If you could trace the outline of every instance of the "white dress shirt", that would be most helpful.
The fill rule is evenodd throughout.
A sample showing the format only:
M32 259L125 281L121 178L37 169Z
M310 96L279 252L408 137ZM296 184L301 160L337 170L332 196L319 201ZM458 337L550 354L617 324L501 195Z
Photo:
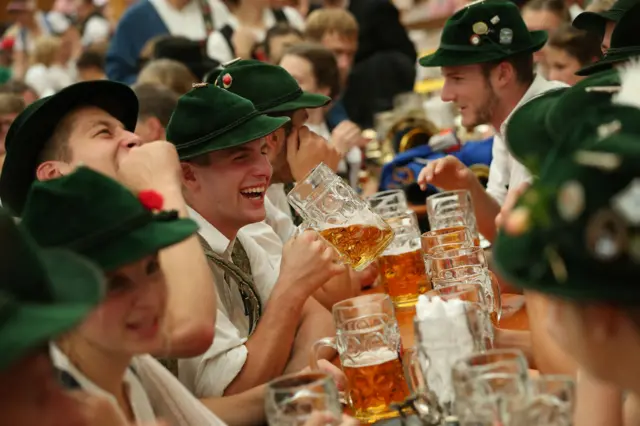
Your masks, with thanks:
M487 186L487 193L493 197L501 206L504 203L509 189L514 189L524 182L531 182L531 175L524 165L514 158L508 150L505 140L505 131L508 121L515 110L533 98L547 91L568 86L564 83L555 81L548 81L538 75L524 95L496 132L493 143L492 154L492 159Z
M218 30L209 36L207 43L207 52L208 56L222 63L233 60L235 56L225 38ZM289 24L300 31L304 31L304 19L297 10L291 7L284 7L282 10ZM276 19L272 9L265 9L263 15L264 28L268 29L276 25ZM256 42L260 43L264 41L266 34L266 30L257 29L253 29ZM229 13L228 18L225 24L229 24L233 30L237 29L240 25L236 17ZM221 26L216 25L216 29L221 29L224 24Z
M81 389L91 394L103 397L112 403L122 415L123 420L128 424L127 417L121 410L115 396L107 392L94 383L75 367L64 353L54 344L50 344L50 352L53 365L59 370L65 371L73 377L80 386ZM129 403L135 419L135 424L143 424L155 422L156 418L150 401L139 379L131 369L127 369L125 373L124 382L128 387L127 395L129 399Z
M224 280L224 272L218 267L214 267L213 273L217 289L218 304L215 337L211 347L202 355L194 358L179 360L179 379L197 397L222 396L224 391L240 372L247 358L247 350L245 344L249 336L249 319L244 313L244 305L236 284L230 278L231 284ZM236 237L242 244L249 258L254 284L262 302L263 312L279 274L279 266L274 265L272 256L246 233L242 228ZM198 232L215 252L231 262L231 255L235 241L229 241L225 236L193 209L189 209L190 217L197 222L200 228Z
M293 220L272 203L269 199L265 197L266 220L247 225L241 229L242 233L253 240L264 250L275 269L279 271L282 255L283 246L294 234L296 230Z
M172 36L182 36L197 41L206 39L208 35L204 22L201 10L197 0L191 0L183 9L178 9L173 6L166 0L149 0L156 10ZM214 28L219 29L226 25L230 15L228 10L221 0L209 0Z

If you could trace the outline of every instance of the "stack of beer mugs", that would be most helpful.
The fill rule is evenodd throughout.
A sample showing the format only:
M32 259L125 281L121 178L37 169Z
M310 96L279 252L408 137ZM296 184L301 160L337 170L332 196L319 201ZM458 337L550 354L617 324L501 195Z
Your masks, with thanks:
M427 198L427 210L431 231L422 234L421 240L424 253L426 269L434 289L453 286L459 284L478 284L483 288L487 305L489 309L491 319L496 326L501 316L501 304L499 284L495 276L489 269L484 249L480 247L480 238L478 233L471 195L468 191L452 191L435 194Z
M378 260L380 275L380 280L385 293L389 295L396 307L407 307L414 306L419 295L431 289L424 261L424 254L422 250L420 239L420 231L416 215L409 207L403 190L390 190L377 193L366 199L372 209L384 219L394 232L394 238Z

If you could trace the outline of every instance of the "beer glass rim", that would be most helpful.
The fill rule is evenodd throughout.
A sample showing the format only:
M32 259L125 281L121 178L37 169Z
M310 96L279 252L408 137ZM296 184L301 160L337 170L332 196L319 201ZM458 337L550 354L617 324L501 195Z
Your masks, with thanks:
M390 189L390 190L386 190L377 192L376 193L366 197L365 200L369 201L370 200L376 200L381 198L385 198L391 195L396 194L403 194L406 202L406 195L403 189Z
M438 259L442 259L458 257L465 255L471 255L476 253L480 253L481 250L484 254L484 249L480 247L473 245L468 246L470 247L464 247L453 249L441 251L437 251L437 248L447 245L460 244L462 243L454 243L450 244L445 244L434 247L430 250L430 255L434 258Z
M373 294L363 295L347 299L337 303L333 304L332 310L334 313L341 310L351 309L356 307L376 304L380 304L380 302L387 303L392 303L389 295L382 293L375 293Z
M492 349L481 352L475 353L459 358L455 363L453 368L464 365L469 369L476 369L485 367L492 364L498 364L515 360L519 361L524 360L525 364L524 365L526 368L526 357L523 351L516 349ZM512 359L504 359L487 364L483 364L473 365L469 362L476 359L488 358L493 355L512 355Z
M429 248L425 255L431 256L433 258L439 258L445 256L435 256L435 254L441 254L463 249L473 248L474 246L471 241L465 241L461 242L451 243L442 244ZM454 248L442 250L438 250L438 248L447 246L458 246ZM467 247L459 247L461 244L469 246Z
M421 234L421 237L430 238L434 237L438 237L450 234L459 233L461 232L466 233L469 231L469 227L466 225L459 225L455 227L460 229L452 230L453 227L443 228L440 229L427 231Z
M272 392L288 392L314 385L323 385L328 382L332 381L332 377L328 374L320 371L311 371L303 373L299 372L281 376L267 383L267 389ZM306 376L315 376L314 379L304 384L286 386L282 386L288 381L294 380Z
M468 190L464 189L459 189L461 190L457 190L443 191L430 195L426 198L427 201L439 198L444 198L442 197L466 193L470 198L472 193Z
M443 290L453 287L458 287L462 289L456 291L452 291L449 293L444 293L445 297L446 296L461 294L473 292L479 292L479 294L482 294L482 285L475 283L461 283L445 287L442 287L438 289L433 289L428 291L423 294L426 297L439 297L441 298L439 293Z

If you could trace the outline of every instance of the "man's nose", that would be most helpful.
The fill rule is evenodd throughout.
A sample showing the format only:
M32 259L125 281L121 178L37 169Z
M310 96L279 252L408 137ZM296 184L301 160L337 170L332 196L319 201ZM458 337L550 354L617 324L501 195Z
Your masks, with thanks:
M142 145L142 140L139 136L134 133L130 132L127 131L124 137L123 136L122 144L123 146L129 149L136 147L138 147Z

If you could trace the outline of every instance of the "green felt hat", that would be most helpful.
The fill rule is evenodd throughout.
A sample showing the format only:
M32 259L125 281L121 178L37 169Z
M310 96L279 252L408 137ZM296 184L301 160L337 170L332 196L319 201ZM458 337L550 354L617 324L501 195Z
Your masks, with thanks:
M305 108L318 108L326 105L331 101L329 97L302 91L296 80L282 67L255 60L236 60L210 74L208 82L250 100L261 113L287 112Z
M0 282L0 371L4 371L21 358L33 351L46 346L48 341L73 328L99 303L103 295L103 272L87 260L69 251L61 249L43 249L38 247L29 235L17 227L8 211L0 208L0 274L2 278Z
M445 24L442 34L439 47L435 53L420 58L419 64L426 67L459 66L499 61L520 53L528 52L532 53L542 48L547 40L547 33L543 31L528 31L517 6L513 2L504 0L481 0L470 4L459 11L449 18Z
M138 110L138 102L135 93L125 84L103 80L76 83L51 96L43 98L29 105L13 122L6 137L6 156L0 180L0 198L4 206L9 208L17 215L21 215L29 188L34 181L39 157L46 143L52 136L57 126L66 115L81 106L95 106L104 110L123 123L126 129L133 132L137 124Z
M510 152L535 175L539 174L546 164L551 152L564 155L577 149L595 133L598 126L612 119L605 113L598 117L597 106L610 106L612 94L616 92L620 85L620 77L615 69L585 79L570 88L562 88L549 91L532 99L514 111L506 125L506 139ZM589 115L594 115L593 121L584 120Z
M611 45L603 57L597 61L580 69L575 75L586 76L605 70L610 69L616 64L625 62L636 57L640 56L640 33L637 26L640 21L640 3L636 2L620 19L611 36Z
M190 219L179 218L176 211L162 211L162 196L154 191L143 191L137 196L114 180L85 167L80 167L70 175L57 179L35 183L30 192L21 223L41 246L65 248L81 254L95 262L106 271L112 271L135 262L186 239L198 230L196 223Z
M640 146L637 142L640 132L626 133L624 127L618 131L592 144L590 150L580 150L568 157L563 157L521 197L515 210L529 216L528 224L522 227L520 235L515 236L500 232L495 242L493 252L498 273L511 283L519 287L574 300L637 305L640 301L640 292L634 284L640 272ZM640 122L640 110L628 107L612 106L616 114L627 122L633 119Z
M238 146L269 135L291 120L287 117L267 117L257 110L250 101L231 92L206 83L195 84L193 89L181 97L167 127L167 139L176 146L179 155L182 160L192 158L210 152Z
M582 12L573 20L572 25L576 28L597 34L602 38L604 37L605 27L607 22L619 22L624 13L638 3L639 0L617 0L610 9L602 12Z

